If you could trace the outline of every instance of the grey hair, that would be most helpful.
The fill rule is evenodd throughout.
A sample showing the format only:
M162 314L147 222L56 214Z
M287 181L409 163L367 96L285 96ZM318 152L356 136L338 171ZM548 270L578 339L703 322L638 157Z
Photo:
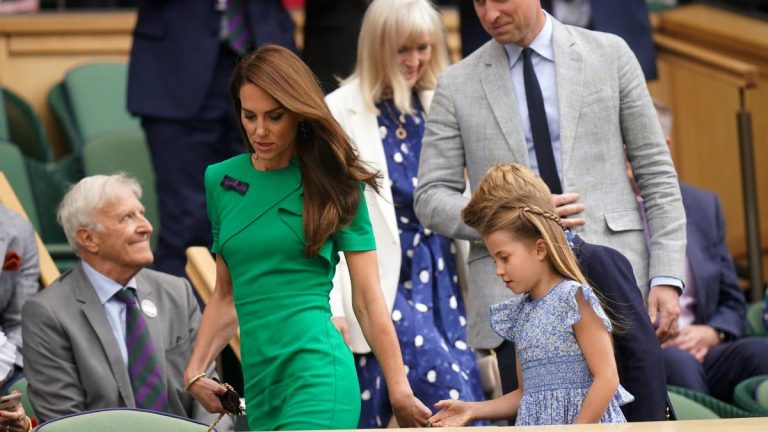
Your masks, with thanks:
M97 214L107 205L114 201L120 188L128 188L139 200L142 195L142 188L136 179L124 173L120 172L112 175L95 175L86 177L71 186L63 198L58 208L57 215L58 222L62 227L69 243L77 253L81 250L76 236L77 230L81 228L98 229L99 227L96 221Z

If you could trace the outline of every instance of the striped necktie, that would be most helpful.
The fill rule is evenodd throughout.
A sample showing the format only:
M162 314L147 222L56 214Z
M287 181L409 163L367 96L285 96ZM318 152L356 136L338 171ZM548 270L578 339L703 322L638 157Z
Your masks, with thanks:
M234 52L242 56L251 50L251 39L248 26L247 12L244 3L248 0L228 0L225 12L225 25L226 23L225 39Z
M158 362L147 323L138 304L135 291L131 288L124 288L114 295L115 299L126 305L126 337L125 341L128 354L128 368L133 390L136 407L156 411L167 411L167 394L161 366Z

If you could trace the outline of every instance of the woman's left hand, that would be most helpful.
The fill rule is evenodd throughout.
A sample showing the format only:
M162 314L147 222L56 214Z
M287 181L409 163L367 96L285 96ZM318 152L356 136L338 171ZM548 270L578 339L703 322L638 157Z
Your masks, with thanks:
M432 414L431 410L427 407L417 398L412 393L411 395L390 400L397 423L399 428L412 427L423 427L428 425L428 420Z
M27 432L30 428L30 422L20 402L14 409L9 411L4 410L0 410L0 432Z

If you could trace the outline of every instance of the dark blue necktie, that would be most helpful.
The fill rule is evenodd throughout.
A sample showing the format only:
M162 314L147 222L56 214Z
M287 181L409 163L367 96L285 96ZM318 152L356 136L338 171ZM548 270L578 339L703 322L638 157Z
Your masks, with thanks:
M540 176L547 185L552 193L561 194L562 190L555 162L544 102L541 91L534 69L531 58L533 52L532 48L527 47L522 50L523 62L524 84L532 137Z

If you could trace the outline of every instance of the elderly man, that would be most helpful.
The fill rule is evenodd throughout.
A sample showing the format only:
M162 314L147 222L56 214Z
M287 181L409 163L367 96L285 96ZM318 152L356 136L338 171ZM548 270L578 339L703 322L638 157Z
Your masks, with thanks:
M25 373L29 382L29 393L36 413L42 421L87 410L115 407L134 407L166 412L207 421L211 418L184 390L183 372L189 358L199 325L200 313L190 285L185 279L146 269L154 260L149 241L153 228L144 215L144 208L140 201L141 189L137 181L123 174L108 176L99 175L84 178L69 190L59 207L58 220L81 260L75 267L27 302L23 309L22 332L25 343Z

